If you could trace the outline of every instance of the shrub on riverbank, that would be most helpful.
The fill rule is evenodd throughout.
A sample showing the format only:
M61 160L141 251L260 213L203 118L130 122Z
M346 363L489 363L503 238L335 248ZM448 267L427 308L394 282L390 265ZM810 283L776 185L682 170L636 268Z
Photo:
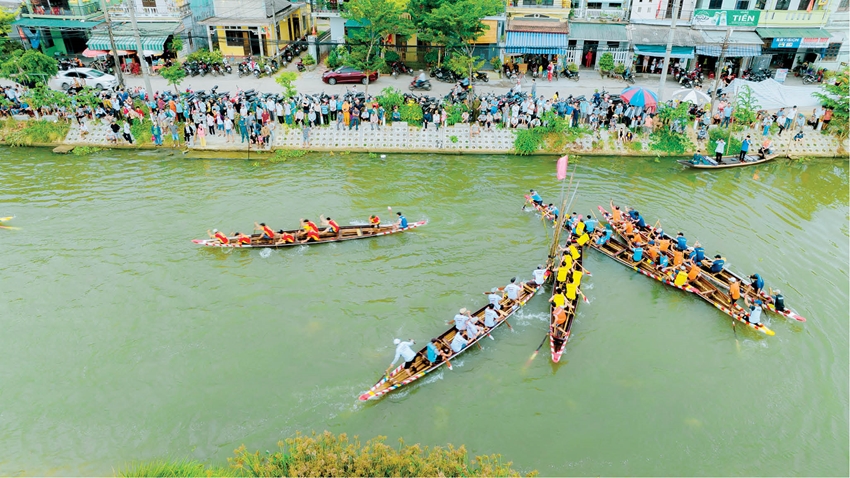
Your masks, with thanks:
M503 463L500 455L479 456L469 460L465 447L422 447L418 444L409 446L401 440L397 449L384 443L386 437L377 437L363 444L355 437L350 441L345 434L335 435L327 431L322 434L315 433L311 436L298 435L278 443L278 452L248 452L243 445L234 451L235 457L228 459L229 467L206 467L199 462L186 460L170 461L159 460L134 465L118 474L126 477L171 476L179 477L200 476L389 476L399 477L444 476L489 477L520 476L518 471L511 469L511 462ZM535 471L527 476L536 476Z
M64 121L60 121L56 122L41 120L17 121L11 118L9 118L0 124L0 135L9 146L30 146L34 144L61 142L66 137L70 127L70 122Z

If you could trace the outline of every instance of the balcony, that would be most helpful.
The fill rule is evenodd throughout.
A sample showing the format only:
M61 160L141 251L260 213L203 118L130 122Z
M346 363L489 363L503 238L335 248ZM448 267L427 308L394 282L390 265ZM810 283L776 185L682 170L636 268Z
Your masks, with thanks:
M559 9L563 8L562 4L560 0L510 0L510 7L517 8L529 8L552 9L554 8Z
M93 1L70 5L66 3L56 2L48 2L43 0L39 2L27 2L25 10L25 13L31 16L68 17L89 17L94 15L100 11L99 2Z
M146 7L136 8L135 13L138 18L173 19L181 19L191 13L188 2L184 4L179 6L170 5L166 6ZM116 18L123 17L129 18L129 10L126 5L122 4L121 5L110 7L109 10L110 15Z
M827 13L825 10L815 10L811 12L791 10L766 10L761 13L758 25L759 27L778 26L820 26L826 17Z
M592 20L617 21L624 21L627 17L625 9L594 9L584 8L577 12L576 17L582 19Z
M310 2L312 14L315 14L319 13L326 14L322 16L338 16L344 9L344 3L337 0L311 0Z

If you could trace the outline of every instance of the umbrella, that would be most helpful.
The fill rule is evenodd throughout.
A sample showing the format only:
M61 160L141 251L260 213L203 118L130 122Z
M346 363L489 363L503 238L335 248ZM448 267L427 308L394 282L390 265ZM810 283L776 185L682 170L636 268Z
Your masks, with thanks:
M684 102L688 102L700 106L710 103L710 97L705 93L699 90L693 89L680 89L673 94L671 98Z
M95 58L99 56L106 55L109 53L107 51L97 50L91 50L87 48L82 53L83 56L89 58Z
M657 105L657 95L652 91L639 87L628 87L621 93L620 97L623 101L633 106L641 106L648 111L654 111Z

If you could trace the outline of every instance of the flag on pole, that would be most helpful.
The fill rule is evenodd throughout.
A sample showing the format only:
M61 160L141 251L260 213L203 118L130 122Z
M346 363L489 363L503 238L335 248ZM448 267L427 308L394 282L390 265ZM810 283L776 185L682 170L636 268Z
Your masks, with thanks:
M558 159L557 166L557 179L562 180L566 179L567 175L568 163L568 155L564 155L564 156Z

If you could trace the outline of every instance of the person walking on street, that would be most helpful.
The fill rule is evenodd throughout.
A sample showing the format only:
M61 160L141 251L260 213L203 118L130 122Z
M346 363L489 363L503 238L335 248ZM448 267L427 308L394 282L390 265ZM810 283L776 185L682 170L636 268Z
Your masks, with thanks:
M719 165L721 163L722 157L725 150L725 146L726 144L725 142L722 138L717 140L715 151L715 159Z
M742 143L741 148L739 159L742 162L744 162L748 151L750 147L751 143L750 135L747 135L745 139Z
M537 88L536 79L532 79L532 80L531 92L532 98L536 98L537 92Z

